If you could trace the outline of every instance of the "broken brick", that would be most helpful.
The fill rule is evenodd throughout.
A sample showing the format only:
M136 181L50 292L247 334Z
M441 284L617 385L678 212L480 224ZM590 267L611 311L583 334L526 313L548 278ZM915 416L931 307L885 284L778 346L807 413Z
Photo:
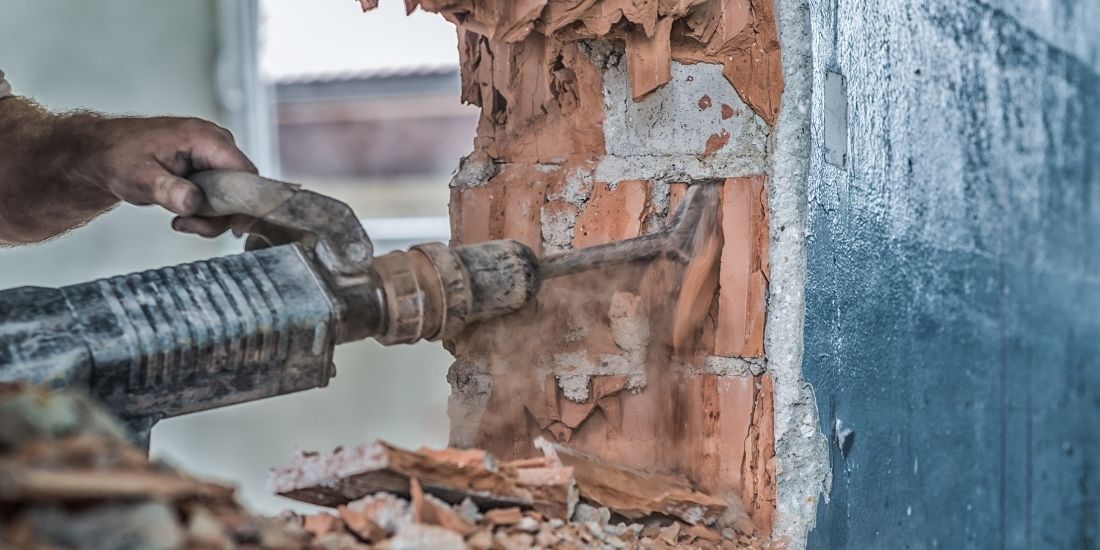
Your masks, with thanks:
M730 178L724 183L721 202L721 230L723 242L719 280L719 304L716 333L722 336L715 340L714 351L716 355L731 357L758 357L763 355L763 344L767 282L767 222L764 177Z
M591 454L548 442L544 440L537 443L544 452L559 459L564 465L572 467L581 497L599 505L604 506L625 517L634 519L657 513L678 518L688 523L713 524L727 508L727 504L722 500L694 490L686 478L651 473L608 462Z
M277 494L309 503L326 506L338 506L374 493L387 492L408 495L412 492L412 478L416 479L423 490L451 503L458 503L467 497L484 506L517 506L533 507L549 515L563 516L570 511L568 499L571 487L547 487L545 477L536 479L518 476L513 471L497 469L494 459L483 451L457 449L408 451L380 442L351 448L343 448L327 454L298 454L288 465L271 472L270 485ZM560 501L550 501L544 498L564 498Z
M454 441L483 447L505 460L530 456L533 436L544 435L636 468L684 473L708 488L735 477L743 483L734 488L755 503L767 502L768 478L767 457L728 456L710 449L732 424L755 443L737 442L765 450L768 436L755 402L734 407L725 397L726 386L745 383L710 379L698 395L676 388L686 371L703 370L707 356L762 357L767 285L767 218L745 236L735 223L714 225L712 239L688 268L668 260L581 277L547 281L536 304L505 319L480 324L448 343L461 365L452 370L456 396L451 410ZM458 26L463 99L482 108L474 155L487 159L498 173L474 188L465 179L452 193L453 243L466 243L505 237L516 238L544 254L605 243L659 229L664 210L650 182L593 182L595 169L605 154L603 60L597 42L625 45L623 58L633 99L644 99L669 82L670 63L717 63L744 103L768 124L775 126L783 83L773 0L660 2L601 1L543 2L422 2L424 10L440 12ZM596 379L623 371L591 373L626 355L610 330L605 297L594 288L643 296L652 330L640 362L644 380L596 399ZM700 158L740 154L729 129L708 128L693 145ZM687 93L700 110L718 106L719 96L696 78L693 84L677 82L675 93ZM712 414L712 421L691 424L704 432L683 434L672 413ZM739 117L741 104L727 100L706 119ZM576 382L568 398L553 378L560 373ZM686 185L671 184L668 200L672 213ZM579 358L562 366L553 357L571 354ZM570 295L584 305L574 307L561 297ZM590 398L577 397L586 383ZM550 468L543 474L552 478L560 473ZM561 493L561 484L546 487ZM409 9L422 3L408 0Z
M387 535L387 531L368 517L368 515L346 505L340 505L337 510L340 519L344 522L346 528L361 539L367 542L378 542L385 539Z
M337 508L346 524L354 530L361 528L367 533L374 533L371 524L377 525L390 535L402 526L412 520L408 505L405 501L390 493L382 492L369 495L361 499L350 502ZM356 517L362 517L368 524L362 524Z
M412 518L414 522L439 526L456 532L464 536L474 531L474 525L466 520L447 504L430 495L425 494L416 478L411 478L410 483L410 498L412 505Z
M452 230L452 241L456 243L469 244L491 240L498 237L493 234L494 225L498 226L502 223L500 210L495 208L502 196L502 192L497 186L483 185L484 186L452 189L450 208L454 219L453 226L457 231Z
M668 82L671 76L672 47L671 49L670 35L675 18L665 17L657 21L655 31L647 32L641 29L636 29L628 33L625 41L628 72L634 101L639 101Z
M619 181L614 190L605 184L596 184L586 208L578 217L574 229L573 248L580 248L622 240L640 235L648 198L648 183L640 180Z
M326 512L315 513L304 517L303 528L317 538L328 534L342 531L344 527L342 520L338 517Z
M508 508L501 508L489 510L485 512L485 520L494 525L512 525L518 523L523 517L522 511L517 507L512 507Z

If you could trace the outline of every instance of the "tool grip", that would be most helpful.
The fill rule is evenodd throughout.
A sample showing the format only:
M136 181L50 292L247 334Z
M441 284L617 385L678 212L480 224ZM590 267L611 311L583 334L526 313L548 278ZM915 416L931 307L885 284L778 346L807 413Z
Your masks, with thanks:
M371 241L350 207L341 201L304 189L299 185L280 181L245 172L233 171L208 171L195 174L189 179L203 190L204 200L197 214L203 217L243 216L251 219L244 232L259 236L271 247L296 242L314 251L325 267L334 272L345 274L363 273L369 266L373 253Z
M205 199L198 212L197 216L208 217L218 217L236 215L243 215L259 219L266 219L278 211L280 206L292 197L300 189L299 185L280 181L245 172L231 171L208 171L195 174L190 178L203 192Z

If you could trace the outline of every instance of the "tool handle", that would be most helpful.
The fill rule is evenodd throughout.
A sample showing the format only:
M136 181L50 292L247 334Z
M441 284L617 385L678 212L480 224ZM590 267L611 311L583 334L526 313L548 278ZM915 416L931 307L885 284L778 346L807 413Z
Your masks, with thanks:
M197 215L204 217L216 217L236 215L244 215L259 219L271 219L281 205L293 197L296 191L300 189L299 185L280 181L245 172L231 171L208 171L195 174L190 178L203 192L205 199L199 210Z
M245 172L231 171L208 171L195 174L189 179L203 190L205 199L197 214L204 217L245 216L254 220L244 231L264 238L270 246L298 242L313 250L324 265L331 271L344 274L362 273L369 266L373 253L372 243L351 208L341 201L304 189L299 185L280 181Z

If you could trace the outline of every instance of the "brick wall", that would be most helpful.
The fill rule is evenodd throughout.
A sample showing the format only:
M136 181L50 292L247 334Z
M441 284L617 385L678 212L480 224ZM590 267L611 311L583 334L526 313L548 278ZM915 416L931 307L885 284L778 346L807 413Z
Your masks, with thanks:
M782 85L770 3L702 1L639 12L596 6L566 14L543 3L420 1L459 25L464 100L482 107L474 152L463 162L452 183L451 213L454 245L503 238L517 239L543 254L639 236L662 228L689 186L709 179L720 179L719 223L707 228L706 244L687 266L666 260L549 280L534 303L514 315L477 325L447 344L457 359L450 372L452 444L482 447L505 459L530 455L539 434L638 467L684 474L707 490L742 502L760 530L770 531L776 502L772 389L763 345L769 270L768 244L767 147Z

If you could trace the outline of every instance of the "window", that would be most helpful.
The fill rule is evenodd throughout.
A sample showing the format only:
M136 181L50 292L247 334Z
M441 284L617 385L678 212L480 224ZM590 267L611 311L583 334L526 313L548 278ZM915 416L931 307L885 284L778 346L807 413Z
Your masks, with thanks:
M260 72L271 96L276 158L282 178L348 202L362 219L380 252L422 241L448 240L448 180L460 157L470 152L477 120L476 108L460 105L455 30L435 14L417 13L407 17L401 2L384 2L379 9L362 15L350 0L303 2L298 0L262 0L260 4Z

